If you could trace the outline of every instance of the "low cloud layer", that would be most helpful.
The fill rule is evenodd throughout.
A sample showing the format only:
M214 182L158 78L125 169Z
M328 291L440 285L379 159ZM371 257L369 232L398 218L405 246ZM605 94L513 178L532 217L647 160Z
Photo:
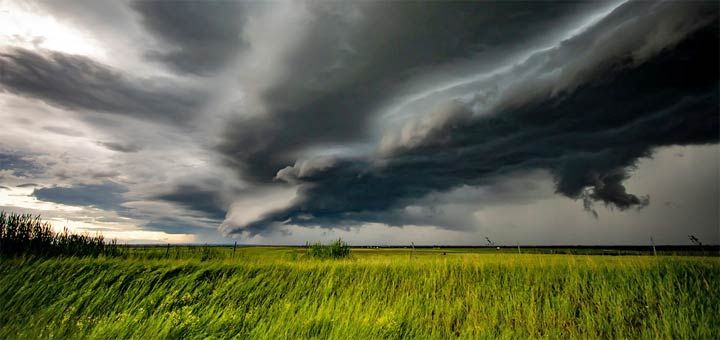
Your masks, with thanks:
M0 116L5 126L0 140L0 205L68 219L73 216L88 228L114 228L111 223L130 223L132 230L169 239L225 241L232 237L261 242L285 237L296 240L324 233L360 233L359 239L378 240L376 233L446 232L449 241L506 224L529 223L514 212L524 206L543 206L542 216L575 215L557 209L574 209L589 217L579 228L621 216L627 221L655 221L667 217L651 207L665 203L630 185L651 171L640 166L661 166L653 171L689 176L701 170L682 166L689 160L646 162L667 150L718 147L719 8L717 2L497 2L463 3L407 2L144 2L51 2L0 3L0 15L8 23L0 38ZM697 224L705 236L717 222L694 197L718 198L717 192L697 195L679 188L675 215L704 216ZM538 221L537 234L556 230ZM692 159L708 158L712 154L703 150Z
M238 232L259 233L277 223L329 226L370 222L381 222L401 225L408 224L401 216L388 220L387 211L405 206L433 192L442 192L464 185L474 186L491 184L493 179L516 172L540 169L549 171L555 178L557 193L583 201L589 211L596 201L622 210L647 205L650 198L628 193L623 184L639 157L649 157L654 149L661 146L713 143L718 141L718 54L714 44L719 39L715 6L702 6L673 3L640 6L633 4L622 6L592 28L551 48L532 55L522 63L488 79L455 86L463 87L450 104L430 114L442 116L423 127L411 120L397 130L386 133L381 157L336 159L335 164L286 179L286 173L302 173L301 169L282 169L277 176L298 187L300 198L289 207L272 213L253 223L238 228ZM671 28L676 34L659 38L654 35Z
M40 99L50 104L73 110L85 110L105 112L154 120L176 122L189 119L200 106L203 98L200 92L187 89L162 79L132 79L112 69L87 58L55 52L36 52L17 48L0 53L0 62L2 62L3 74L0 78L1 89L6 92Z
M79 185L68 187L52 187L35 189L31 195L40 200L68 205L82 206L86 206L109 210L122 210L121 204L125 201L122 196L128 190L124 187L116 183L108 182L103 184L91 185Z

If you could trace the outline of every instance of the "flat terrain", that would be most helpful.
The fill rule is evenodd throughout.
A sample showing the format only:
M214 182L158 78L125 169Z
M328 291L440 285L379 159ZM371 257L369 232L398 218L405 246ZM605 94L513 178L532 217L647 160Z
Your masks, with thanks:
M408 249L353 249L350 260L317 260L308 258L302 248L264 247L238 248L234 255L230 248L208 247L133 248L122 258L66 258L42 260L0 259L0 339L77 338L321 338L485 338L489 337L612 338L712 338L720 334L720 257L689 256L625 256L525 254L478 249L417 249L414 254Z

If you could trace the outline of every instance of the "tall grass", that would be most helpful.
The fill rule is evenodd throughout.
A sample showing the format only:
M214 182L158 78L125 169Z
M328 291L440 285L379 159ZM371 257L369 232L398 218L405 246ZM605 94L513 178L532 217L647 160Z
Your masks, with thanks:
M0 212L0 256L5 257L30 256L84 256L115 255L120 252L115 239L107 243L101 234L93 236L85 234L73 234L66 228L60 233L55 232L49 223L41 220L40 216L33 216L29 214L20 214Z
M302 254L303 249L251 248L238 250L238 257L214 261L196 259L170 260L63 258L38 261L0 260L0 339L86 338L95 339L134 338L238 338L247 339L310 338L363 339L396 338L442 339L449 338L687 338L710 339L720 333L720 259L705 257L594 256L457 253L439 254L417 250L418 256L408 261L407 251L366 250L354 253L354 261L327 261L301 256L293 260L289 253Z

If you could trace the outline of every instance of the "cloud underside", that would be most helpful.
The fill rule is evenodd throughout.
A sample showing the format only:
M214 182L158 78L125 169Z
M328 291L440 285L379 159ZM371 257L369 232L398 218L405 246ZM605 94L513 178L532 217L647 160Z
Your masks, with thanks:
M302 30L298 47L284 53L280 69L269 72L275 80L251 93L263 108L245 107L237 108L238 115L229 121L217 148L229 166L236 168L243 178L255 182L270 183L278 170L295 162L307 147L351 143L364 140L374 133L372 123L378 110L397 95L401 95L416 76L433 72L445 65L471 60L476 68L493 68L505 56L520 52L528 45L537 45L546 35L557 35L582 12L597 10L601 3L566 3L549 5L541 3L497 3L486 5L467 3L411 2L397 3L372 2L368 3L315 3L299 10L310 11L307 17L287 29ZM271 41L279 38L269 35L260 37ZM460 71L449 68L446 72L452 74ZM251 68L245 71L252 74L258 71Z
M654 7L644 14L636 13L629 21L627 12L643 9L631 4L622 8L595 27L551 50L538 53L508 72L508 76L520 81L498 88L492 81L503 81L502 74L488 81L462 85L471 89L439 109L429 128L415 122L385 134L380 157L335 158L329 163L301 173L299 166L307 168L312 159L281 170L276 178L298 186L298 197L290 206L273 212L249 224L237 226L233 231L252 235L281 224L333 227L341 225L377 222L399 225L417 223L401 208L414 204L430 193L447 191L464 185L475 186L490 185L494 179L514 173L540 169L549 171L554 176L557 193L575 199L583 199L586 209L591 210L595 201L623 210L648 204L649 198L629 193L623 185L639 158L651 156L653 149L664 146L714 143L718 142L718 22L712 6L701 8L670 4ZM676 35L658 36L656 32L674 28Z
M152 79L136 79L86 57L48 51L33 51L21 48L10 48L5 51L0 51L0 65L3 73L0 79L0 89L5 92L42 100L57 107L84 112L93 112L106 113L155 122L171 123L176 124L189 120L205 99L202 92L184 87L162 78Z
M169 47L162 49L155 49L145 52L149 59L158 61L180 72L201 75L211 74L219 70L243 49L244 45L241 32L245 19L245 8L252 4L235 1L201 2L189 2L135 1L132 6L140 16L142 24L147 27L148 31Z
M356 2L138 2L115 4L37 3L56 19L83 29L103 46L106 58L66 53L25 45L0 46L0 102L29 115L7 121L12 137L0 137L0 192L21 188L20 182L36 188L30 196L42 201L112 211L149 229L187 234L220 225L223 233L250 236L275 234L286 226L337 228L375 223L394 226L423 225L456 230L476 227L471 216L474 208L501 201L508 205L535 199L534 183L552 179L552 190L593 214L600 204L618 210L639 209L652 203L652 197L625 188L639 161L663 147L718 143L719 6L717 2ZM78 160L92 162L94 174L70 164ZM127 49L127 60L114 51Z

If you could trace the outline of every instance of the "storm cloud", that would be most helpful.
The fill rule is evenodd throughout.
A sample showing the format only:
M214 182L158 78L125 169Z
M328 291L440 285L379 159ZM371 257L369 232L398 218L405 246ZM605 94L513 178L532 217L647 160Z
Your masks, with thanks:
M0 60L2 71L0 78L0 87L2 91L39 99L62 108L98 111L154 121L176 122L189 119L201 105L204 97L200 91L184 88L180 85L163 79L134 79L108 67L85 57L47 51L37 52L18 48L14 48L0 53Z
M171 190L172 191L160 194L155 197L156 199L176 203L190 210L217 221L222 221L225 217L227 206L220 192L217 188L208 187L200 184L181 184Z
M506 86L490 106L481 94L486 83L502 81L503 75L475 84L462 84L477 91L469 100L459 96L435 114L444 117L419 133L417 124L385 137L381 157L336 159L333 164L302 175L290 168L279 171L277 178L298 186L299 197L290 207L276 211L253 223L237 228L237 232L257 233L277 223L329 226L375 222L407 224L401 217L388 221L386 212L409 204L433 192L443 192L462 185L478 186L490 184L493 179L518 171L541 169L549 171L555 178L557 192L571 198L584 200L586 209L592 209L593 202L600 202L623 210L648 204L649 198L627 192L623 184L639 158L651 156L654 149L661 146L713 143L718 141L718 34L717 5L664 3L660 4L629 4L621 7L591 30L563 42L558 47L537 53L509 71L509 77L524 81ZM599 50L590 56L603 59L574 61L587 47ZM659 39L656 34L672 26L678 35Z
M251 2L229 1L197 2L138 1L131 3L133 7L141 17L141 22L152 34L169 47L164 50L150 50L145 54L149 59L163 62L175 70L200 75L206 75L221 69L244 47L242 31L246 18L245 7L251 6Z
M83 206L89 206L102 209L115 210L121 210L125 209L120 205L125 201L123 195L128 189L119 184L111 182L100 184L75 185L68 187L58 187L38 188L33 191L32 195L40 200L70 205Z
M498 63L499 55L515 53L524 46L538 44L559 32L583 11L591 12L609 5L601 3L499 3L481 8L471 3L409 2L403 3L383 2L327 3L309 3L303 10L308 12L296 29L302 31L301 42L283 57L292 63L268 85L257 90L256 96L262 107L262 114L256 115L253 107L239 109L249 111L234 120L224 133L224 139L218 148L230 165L238 168L242 176L254 181L270 181L278 169L294 163L305 149L314 145L324 146L351 142L368 137L374 113L390 99L388 95L400 91L414 76L430 71L436 66L471 57L478 60L487 60L489 64ZM445 72L459 72L448 68Z
M123 1L119 2L30 0L26 2L0 2L0 16L5 21L0 41L0 188L0 207L80 221L89 230L124 228L160 240L231 242L231 237L250 242L306 243L306 237L357 236L358 240L408 239L452 242L525 239L529 242L585 242L602 233L598 226L616 230L638 224L632 239L608 235L606 242L645 242L652 226L661 225L656 241L688 242L676 225L688 220L700 238L717 238L717 175L718 115L719 6L716 1L410 2L353 1L349 2L286 1L268 2L216 1Z

